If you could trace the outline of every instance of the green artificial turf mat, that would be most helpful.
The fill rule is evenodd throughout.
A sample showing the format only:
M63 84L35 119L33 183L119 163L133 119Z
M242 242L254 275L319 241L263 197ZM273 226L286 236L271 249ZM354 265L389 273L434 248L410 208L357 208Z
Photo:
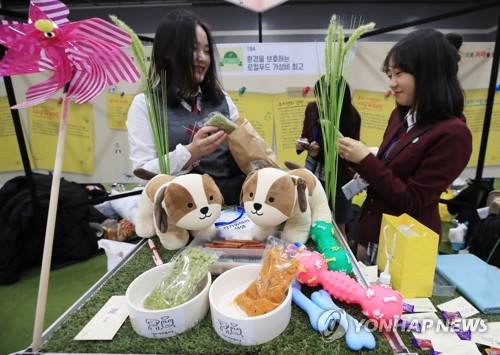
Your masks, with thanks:
M0 285L0 354L6 354L25 349L32 343L40 276L40 267L26 270L19 281L10 285ZM44 329L48 328L56 320L69 308L94 284L107 272L107 258L105 254L101 254L88 260L82 261L57 270L52 270L50 274L44 324Z
M381 332L374 332L377 344L375 350L365 350L358 352L351 351L343 338L330 342L311 328L308 315L293 303L292 305L292 318L288 326L280 336L265 344L247 347L230 344L219 337L213 328L209 311L199 324L184 333L165 339L150 339L135 334L128 317L112 341L74 341L73 339L110 298L115 295L124 295L128 286L136 277L154 266L150 251L145 245L110 278L88 298L86 302L66 319L48 338L42 345L41 352L60 353L90 353L151 354L303 354L392 354L393 350ZM429 351L422 351L412 346L412 332L400 332L400 336L410 352L427 355ZM338 305L357 319L364 319L359 306L335 301ZM459 296L457 292L452 297L434 297L430 300L437 305ZM176 251L168 251L161 247L159 251L163 260L169 260ZM496 322L500 320L500 315L486 316L481 313L480 317ZM316 289L304 286L303 291L307 296ZM162 246L157 238L153 238L156 244Z
M112 341L74 341L73 339L108 300L113 295L124 295L128 286L138 275L154 266L150 250L146 247L142 247L120 270L89 298L87 302L64 322L47 340L42 346L42 352L58 352L121 353L125 354L136 353L160 353L164 354L193 353L208 353L231 354L253 353L320 354L346 354L353 353L347 346L344 339L331 342L325 342L320 334L314 331L311 327L307 315L298 306L292 305L292 318L287 328L280 336L265 344L247 347L230 344L218 336L213 328L209 311L202 321L194 327L183 333L167 339L150 339L137 335L132 328L129 319L126 320ZM361 351L360 354L387 354L393 352L381 333L375 333L377 347L375 351ZM357 318L362 318L359 306L355 305L348 305L338 302L340 306ZM169 260L174 252L159 248L160 253L163 260ZM157 239L154 240L157 245L161 245Z

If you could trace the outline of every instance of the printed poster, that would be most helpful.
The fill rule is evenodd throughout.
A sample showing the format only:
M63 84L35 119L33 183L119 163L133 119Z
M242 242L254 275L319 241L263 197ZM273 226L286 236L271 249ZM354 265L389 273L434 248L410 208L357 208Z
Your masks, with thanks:
M384 93L375 92L360 90L355 90L351 101L358 111L361 117L361 121L360 140L368 147L379 147L391 113L396 106L396 104L394 96L385 97Z
M90 175L94 175L94 127L93 110L91 104L76 104L71 101L68 111L68 122L66 132L64 155L62 169L63 171ZM49 100L41 104L28 108L29 127L32 151L34 158L36 168L40 169L53 170L58 139L62 108L62 104L54 100Z
M273 147L273 116L272 112L273 108L272 104L273 100L272 95L267 94L249 93L241 94L237 92L228 92L230 96L238 109L240 116L246 118L269 146L269 147Z
M468 166L477 166L485 115L487 99L487 89L479 90L467 90L466 95L465 108L464 112L468 126L472 132L473 140L473 151ZM492 112L486 151L484 163L485 166L492 165L500 165L500 157L499 153L500 145L500 94L496 91Z
M24 169L20 151L9 103L7 97L0 98L0 140L1 144L0 155L0 172L15 171L19 171ZM24 141L27 149L30 166L34 163L29 148L29 143L26 137L23 126L23 131Z
M299 155L296 153L295 144L296 140L300 138L302 130L305 110L308 103L316 99L308 97L292 97L287 94L279 94L273 96L273 109L275 121L276 146L276 150L281 166L284 167L284 161L291 161L303 166L305 165L305 160L307 156L305 151Z

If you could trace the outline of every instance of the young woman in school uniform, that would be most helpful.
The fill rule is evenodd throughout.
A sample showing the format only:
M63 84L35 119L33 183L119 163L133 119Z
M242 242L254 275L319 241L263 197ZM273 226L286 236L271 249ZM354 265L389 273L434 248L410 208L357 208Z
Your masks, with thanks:
M389 79L389 86L396 99L397 107L390 116L377 156L371 154L364 144L351 138L339 138L339 155L352 163L353 168L369 185L360 221L359 237L366 245L358 244L358 259L368 264L375 264L382 217L384 213L397 216L406 213L441 235L441 224L438 206L440 195L465 169L472 151L472 137L464 116L464 93L457 76L459 55L457 47L452 45L441 32L431 29L420 29L409 34L394 45L383 62L383 69Z
M150 73L157 81L157 89L161 90L165 85L161 80L166 78L166 92L160 92L167 100L168 107L167 111L169 135L169 152L170 174L175 175L190 173L208 174L214 179L222 193L226 204L239 204L239 196L245 176L238 167L230 153L226 141L227 134L215 127L203 127L210 113L217 112L234 121L239 115L236 106L224 90L217 76L216 50L209 27L192 12L182 9L169 12L157 28L153 44ZM156 173L160 172L159 164L155 148L144 94L139 94L134 99L128 112L127 123L130 151L130 158L133 169L141 168Z

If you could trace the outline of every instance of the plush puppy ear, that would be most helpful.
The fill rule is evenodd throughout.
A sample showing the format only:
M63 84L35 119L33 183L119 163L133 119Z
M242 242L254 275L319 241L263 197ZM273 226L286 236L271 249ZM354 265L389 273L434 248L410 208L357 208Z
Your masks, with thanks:
M243 188L243 187L245 184L258 170L253 170L248 173L242 185L242 188L240 192L240 206L242 206Z
M221 192L220 191L215 181L210 175L205 173L205 174L202 175L204 176L211 180L211 183L212 181L215 187L216 187L218 191L217 192L218 195L219 193L222 199L221 205L225 204L224 203L224 199Z
M166 233L168 228L168 225L167 216L166 212L162 206L162 203L167 186L165 186L160 189L156 195L155 201L154 204L154 215L157 228L161 233Z
M305 189L306 191L307 184L305 180L301 178L292 177L292 180L297 187L298 199L299 207L301 212L305 212L307 209L307 203L308 203L306 194Z
M150 180L157 175L157 174L142 168L138 168L133 171L133 173L134 175L139 178L145 180Z

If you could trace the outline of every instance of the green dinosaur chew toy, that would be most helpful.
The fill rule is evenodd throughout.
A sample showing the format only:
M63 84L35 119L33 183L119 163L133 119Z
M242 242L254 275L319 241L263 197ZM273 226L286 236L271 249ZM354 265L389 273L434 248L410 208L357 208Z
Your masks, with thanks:
M334 236L334 230L332 225L333 224L321 221L317 221L313 225L310 232L312 240L316 242L319 253L324 257L328 265L328 270L335 271L340 271L349 274L352 270L352 265L348 254L338 243Z
M232 133L238 126L233 122L221 114L218 113L211 117L205 124L205 126L213 126L217 127L221 130L222 130L228 134Z

